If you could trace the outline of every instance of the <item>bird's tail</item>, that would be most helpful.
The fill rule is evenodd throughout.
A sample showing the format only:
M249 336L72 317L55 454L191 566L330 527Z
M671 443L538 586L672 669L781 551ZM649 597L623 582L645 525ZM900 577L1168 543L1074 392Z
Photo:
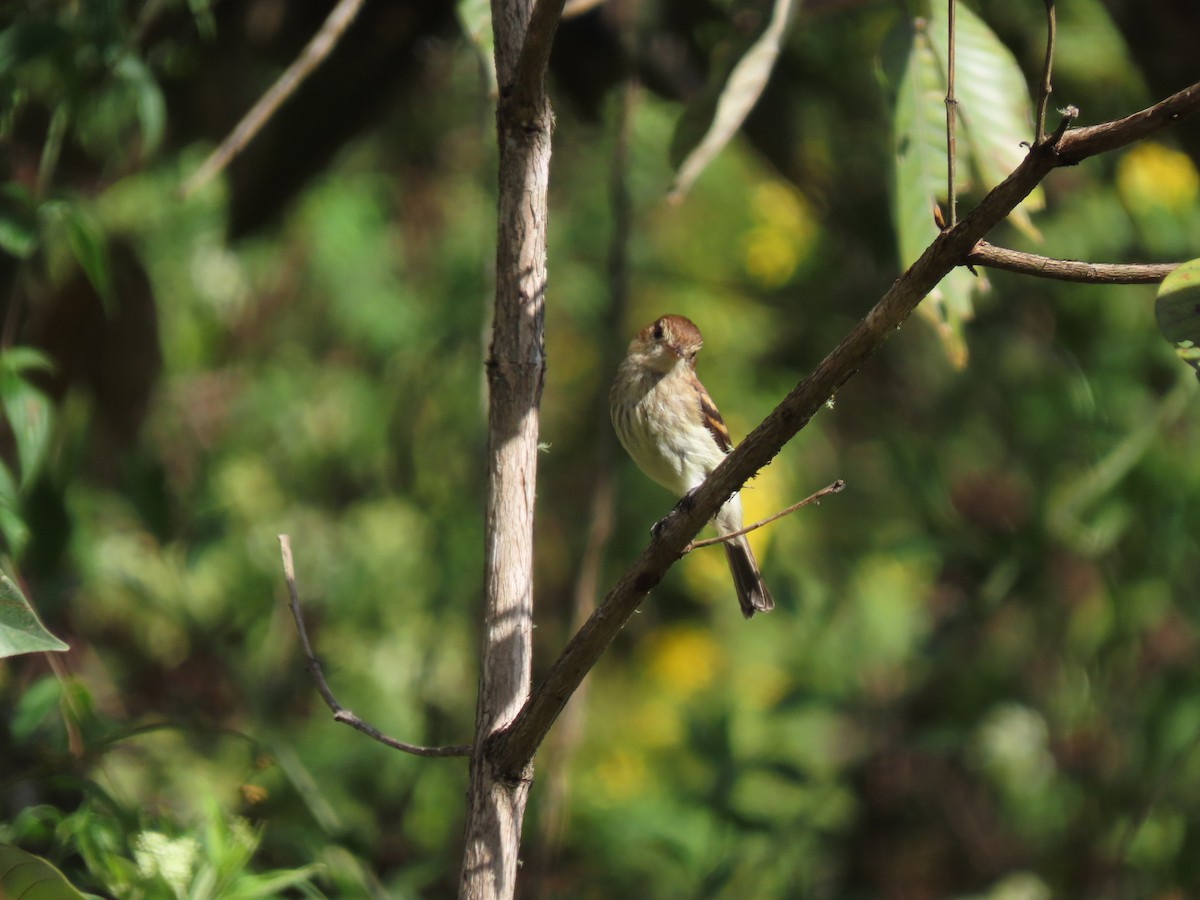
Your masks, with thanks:
M748 619L756 612L767 612L774 608L774 601L763 580L755 558L744 535L723 544L743 615Z

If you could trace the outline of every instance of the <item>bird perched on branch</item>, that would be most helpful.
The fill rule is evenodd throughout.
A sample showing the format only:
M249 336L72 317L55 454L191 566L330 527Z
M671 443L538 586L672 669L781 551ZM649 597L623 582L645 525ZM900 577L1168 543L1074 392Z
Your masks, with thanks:
M664 315L638 332L630 344L610 391L610 415L618 438L639 468L651 479L681 497L698 487L733 448L729 433L716 406L695 374L695 360L703 342L699 329L689 319L678 315ZM745 535L723 542L742 612L747 619L757 611L769 611L775 607ZM742 513L739 495L735 493L718 511L712 521L719 535L728 534L742 529Z

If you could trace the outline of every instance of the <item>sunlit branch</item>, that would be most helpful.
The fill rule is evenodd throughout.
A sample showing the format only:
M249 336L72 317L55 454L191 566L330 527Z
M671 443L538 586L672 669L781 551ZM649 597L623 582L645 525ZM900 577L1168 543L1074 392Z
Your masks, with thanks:
M334 720L345 724L394 749L415 755L428 757L469 756L472 749L470 745L456 745L441 747L430 747L415 745L388 737L339 703L324 678L321 666L313 651L303 619L295 576L293 557L288 535L279 535L280 546L285 579L289 595L289 606L306 660L318 691L332 712Z
M1084 283L1111 284L1148 284L1160 282L1181 263L1141 264L1124 264L1098 263L1052 258L999 247L981 240L967 257L967 263L1042 278Z
M240 153L265 125L284 102L329 54L362 7L364 0L339 0L316 35L311 39L297 58L194 173L185 181L180 190L181 196L186 198L205 185L229 164L233 157Z
M813 503L818 503L822 498L842 491L845 486L845 480L839 479L800 501L786 508L741 529L715 537L691 542L684 548L683 553L687 553L700 548L728 541L760 528L790 514L803 507Z

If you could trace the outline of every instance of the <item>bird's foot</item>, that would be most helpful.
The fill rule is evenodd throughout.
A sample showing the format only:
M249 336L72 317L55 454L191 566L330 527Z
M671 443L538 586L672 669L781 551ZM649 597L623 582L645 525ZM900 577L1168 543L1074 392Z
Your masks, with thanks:
M664 517L652 525L650 531L653 539L658 539L667 525L675 516L690 511L693 503L694 488L687 492L677 503L675 507Z

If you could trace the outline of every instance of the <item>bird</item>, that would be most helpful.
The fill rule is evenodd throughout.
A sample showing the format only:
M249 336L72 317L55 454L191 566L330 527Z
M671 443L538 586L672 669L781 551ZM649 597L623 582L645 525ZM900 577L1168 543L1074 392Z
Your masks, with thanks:
M695 373L696 357L703 344L701 332L692 321L681 315L667 314L641 329L629 343L627 354L619 366L610 393L610 415L617 438L643 474L682 498L699 486L733 448L728 430L715 404ZM754 613L772 611L775 602L767 588L745 534L722 542L742 612L748 620ZM739 494L734 493L711 520L720 536L741 530L743 518Z

